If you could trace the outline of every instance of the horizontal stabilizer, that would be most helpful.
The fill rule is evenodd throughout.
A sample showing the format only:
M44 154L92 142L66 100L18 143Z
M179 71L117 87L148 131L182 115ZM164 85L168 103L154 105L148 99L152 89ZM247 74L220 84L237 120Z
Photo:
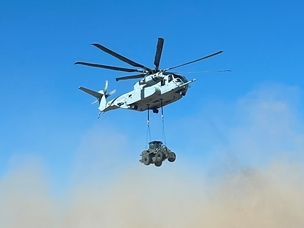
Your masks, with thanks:
M79 87L79 89L97 98L98 99L99 99L104 95L100 93L89 89L84 87Z

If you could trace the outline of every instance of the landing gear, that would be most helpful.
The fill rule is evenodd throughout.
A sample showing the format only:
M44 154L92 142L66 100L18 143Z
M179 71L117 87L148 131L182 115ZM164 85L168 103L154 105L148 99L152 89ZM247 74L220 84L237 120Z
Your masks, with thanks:
M135 110L139 109L138 108L138 106L136 105L132 105L131 108Z
M182 90L184 91L180 91L180 95L185 96L186 95L186 91Z
M153 111L153 113L157 114L159 111L157 108L154 108Z

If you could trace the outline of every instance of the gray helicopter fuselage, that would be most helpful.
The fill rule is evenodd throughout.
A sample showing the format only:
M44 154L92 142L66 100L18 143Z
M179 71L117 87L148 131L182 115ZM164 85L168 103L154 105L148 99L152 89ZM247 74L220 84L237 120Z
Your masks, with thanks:
M116 90L107 93L108 85L108 81L106 81L105 86L103 90L96 91L80 86L79 89L95 97L97 99L94 103L99 102L98 110L102 113L119 108L141 111L152 109L154 113L158 113L158 108L161 108L180 99L185 96L189 87L189 84L195 81L195 79L188 81L184 76L174 73L170 73L171 70L209 58L222 53L224 51L218 51L200 58L164 69L160 69L160 63L164 42L164 38L158 38L154 60L154 68L147 67L124 56L100 44L96 43L92 44L94 46L104 52L136 68L120 67L88 62L78 61L74 63L77 64L88 66L118 71L138 73L137 74L119 77L116 78L116 81L133 79L137 79L141 78L134 86L133 90L109 101L106 99L114 94Z
M139 81L134 84L134 90L113 99L107 102L105 108L103 112L119 108L122 108L140 111L144 111L148 109L154 110L174 102L185 96L189 86L189 83L193 82L194 80L189 81L183 76L174 73L164 72L166 73L158 72Z

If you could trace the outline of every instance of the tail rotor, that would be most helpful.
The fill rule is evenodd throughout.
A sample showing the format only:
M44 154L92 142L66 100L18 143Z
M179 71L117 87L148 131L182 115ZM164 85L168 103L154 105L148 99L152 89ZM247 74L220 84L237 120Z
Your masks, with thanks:
M112 91L108 93L107 94L108 86L108 81L106 80L104 89L99 91L99 93L105 96L105 98L106 98L112 95L116 92L116 89L115 89Z
M87 88L83 87L80 87L78 88L85 92L97 98L96 99L92 104L95 104L97 102L99 103L99 107L97 108L101 111L99 112L103 112L106 107L107 102L106 99L107 98L112 95L116 92L116 90L110 91L112 92L107 93L108 87L108 80L107 82L106 80L104 89L97 92Z

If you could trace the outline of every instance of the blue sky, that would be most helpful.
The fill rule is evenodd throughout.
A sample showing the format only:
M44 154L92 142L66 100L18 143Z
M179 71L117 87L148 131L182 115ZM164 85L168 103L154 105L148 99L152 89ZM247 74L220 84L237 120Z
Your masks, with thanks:
M173 172L184 168L203 175L221 178L227 167L251 166L260 168L287 157L293 161L304 162L300 151L303 147L303 78L304 28L303 1L220 1L206 2L193 0L188 1L21 1L12 0L0 2L0 81L2 86L0 92L1 103L0 178L2 185L9 176L35 167L30 173L42 172L52 194L62 198L71 189L93 179L101 178L104 182L114 182L121 179L118 173L135 169L142 173L154 171L154 175L161 175L162 171ZM79 85L98 90L104 87L105 80L109 80L109 89L117 89L116 95L128 92L136 81L115 82L115 77L125 75L119 72L74 65L77 60L126 67L124 63L90 45L94 43L99 43L133 60L152 67L158 37L163 37L165 41L160 67L165 68L186 62L220 50L224 51L221 55L177 69L189 79L197 78L183 99L165 108L167 145L176 152L178 159L174 164L166 164L161 169L155 170L138 163L139 155L146 145L146 113L118 110L109 112L98 119L97 105L91 105L93 98L77 89ZM161 138L160 115L153 115L151 120L152 138ZM210 73L192 74L188 72L229 69L231 73Z

